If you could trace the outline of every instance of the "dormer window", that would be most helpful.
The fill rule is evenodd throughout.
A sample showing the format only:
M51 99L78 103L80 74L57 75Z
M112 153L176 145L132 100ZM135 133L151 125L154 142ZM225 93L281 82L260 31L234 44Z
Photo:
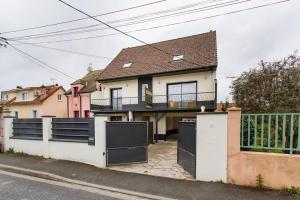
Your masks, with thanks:
M123 66L123 68L127 68L131 67L133 63L131 62L127 62L129 63L125 63Z
M184 55L182 54L178 54L174 56L173 59L174 62L182 61L184 57Z

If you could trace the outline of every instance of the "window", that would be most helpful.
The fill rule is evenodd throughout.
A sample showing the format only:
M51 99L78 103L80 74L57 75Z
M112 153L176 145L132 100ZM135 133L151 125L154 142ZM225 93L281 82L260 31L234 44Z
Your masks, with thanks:
M8 94L7 96L6 94L6 100L10 99L9 98Z
M74 118L79 118L79 111L74 111Z
M190 82L188 83L169 84L168 87L168 103L169 107L174 108L191 108L196 107L197 93L197 91L196 82Z
M123 66L123 68L127 68L131 67L133 63L131 62L127 62L129 63L125 63Z
M22 99L23 101L27 100L27 92L23 92L22 95Z
M60 94L58 94L58 101L62 101L62 95Z
M73 94L76 98L78 95L78 87L73 87Z
M175 55L173 58L173 61L182 61L184 57L184 55L182 54L177 54L179 55Z
M110 119L112 121L122 121L122 116L111 116Z
M37 118L37 110L33 110L32 112L33 116L33 118Z
M18 118L18 111L13 112L15 113L15 118Z
M90 116L90 111L89 110L85 110L84 113L85 118L89 118Z
M116 89L112 89L111 92L111 104L113 109L116 110L121 110L122 108L122 89L120 88Z
M145 101L146 91L148 88L148 84L142 84L142 101Z

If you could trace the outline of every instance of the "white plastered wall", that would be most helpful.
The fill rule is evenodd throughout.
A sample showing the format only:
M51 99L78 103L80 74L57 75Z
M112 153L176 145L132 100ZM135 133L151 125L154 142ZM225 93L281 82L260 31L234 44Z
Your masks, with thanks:
M220 181L227 182L227 113L199 113L197 116L197 124L196 147L196 179L203 181Z
M13 148L15 152L22 152L31 155L38 156L42 156L46 158L50 158L80 162L93 165L102 168L106 167L106 129L105 122L109 120L107 116L95 116L95 145L90 145L86 143L67 142L57 141L51 141L51 124L52 120L47 117L43 118L43 140L34 140L14 139L10 138L12 135L12 124L13 118L5 118L5 130L5 150L6 152L9 148Z

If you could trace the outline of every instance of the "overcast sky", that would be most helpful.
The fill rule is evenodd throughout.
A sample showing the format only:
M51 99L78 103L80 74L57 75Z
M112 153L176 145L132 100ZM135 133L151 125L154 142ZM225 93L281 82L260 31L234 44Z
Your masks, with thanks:
M184 24L156 29L129 33L146 42L150 43L198 34L212 30L217 30L218 59L219 63L217 71L218 83L218 100L224 100L230 93L229 87L232 80L227 77L238 76L242 72L256 66L261 59L271 61L279 59L300 48L300 0L292 0L285 3L229 15L206 19ZM56 0L0 0L1 5L0 20L0 33L19 29L27 28L86 17ZM0 47L0 90L6 90L14 88L18 85L25 87L52 83L51 78L68 89L69 85L73 80L59 73L41 67L21 56L11 47L4 48ZM91 62L94 69L102 69L108 65L110 59L83 56L61 52L29 45L21 45L11 41L16 47L75 78L80 78L87 72L87 68ZM44 43L40 45L85 53L99 56L114 57L119 53L122 48L140 45L137 41L120 34L110 36L64 42ZM274 2L281 0L242 0L246 2L221 8L170 17L161 17L154 21L119 27L122 31L129 31L211 16ZM204 4L189 9L193 9L209 6L213 0L167 0L150 6L98 17L103 21L111 23L111 21L123 19L201 2ZM72 0L65 0L70 4L92 15L105 13L157 1L155 0L113 0L109 1L91 0L80 1ZM44 28L0 35L7 38L11 38L55 31L83 26L96 25L97 21L89 20L81 21ZM117 33L113 30L109 29L52 37L37 38L29 40L21 40L21 42L34 43L50 41L64 40ZM230 0L214 0L218 3L227 2ZM100 25L89 29L104 28ZM120 25L125 23L121 22L112 25ZM231 2L243 2L241 0ZM151 15L151 17L161 15Z

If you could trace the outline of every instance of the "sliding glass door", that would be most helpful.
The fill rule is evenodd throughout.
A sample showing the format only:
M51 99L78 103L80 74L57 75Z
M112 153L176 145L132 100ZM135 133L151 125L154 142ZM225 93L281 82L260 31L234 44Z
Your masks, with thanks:
M192 108L196 107L197 95L197 83L195 82L187 82L189 83L184 83L168 84L168 106L171 108Z
M115 110L121 110L122 108L122 89L120 88L116 88L118 89L111 89L111 101L112 109Z

